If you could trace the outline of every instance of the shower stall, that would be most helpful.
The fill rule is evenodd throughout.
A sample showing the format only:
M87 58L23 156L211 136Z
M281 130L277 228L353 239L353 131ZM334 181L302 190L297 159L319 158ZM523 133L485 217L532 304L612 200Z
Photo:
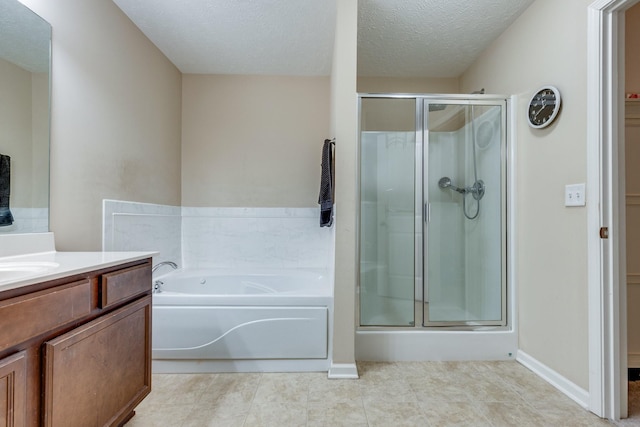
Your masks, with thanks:
M501 335L493 349L498 354L482 358L510 358L516 346L507 277L508 175L507 129L509 100L505 97L488 95L369 95L359 95L360 111L360 231L359 236L360 270L358 291L359 319L357 346L372 346L371 336L385 334L387 349L400 333L410 337L410 346L420 348L416 341L423 339L429 346L429 333L462 333L467 346L474 342L473 334Z

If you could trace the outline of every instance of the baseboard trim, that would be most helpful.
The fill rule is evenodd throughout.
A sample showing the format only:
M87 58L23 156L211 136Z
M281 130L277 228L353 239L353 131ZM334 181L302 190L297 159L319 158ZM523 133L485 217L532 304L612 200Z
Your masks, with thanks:
M358 379L359 377L356 364L354 363L341 364L337 364L331 363L328 373L328 379Z
M516 357L516 361L529 369L584 408L589 410L589 392L585 390L531 356L524 352L519 350Z

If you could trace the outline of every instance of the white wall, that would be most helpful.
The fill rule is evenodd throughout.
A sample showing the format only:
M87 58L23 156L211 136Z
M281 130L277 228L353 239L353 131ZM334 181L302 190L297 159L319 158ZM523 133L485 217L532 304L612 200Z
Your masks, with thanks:
M329 114L330 82L327 77L197 75L187 74L183 76L182 147L182 204L186 206L250 207L316 207L319 192L321 153L324 139L330 137Z
M461 90L466 93L483 86L488 93L518 94L516 139L518 156L515 167L517 178L517 284L519 291L519 348L537 360L584 389L588 389L587 284L587 215L585 207L570 208L564 207L564 185L586 182L586 42L587 7L593 0L536 0L483 54L461 78ZM555 124L543 130L533 130L525 121L527 104L534 91L544 84L556 85L563 96L563 108ZM586 194L587 203L595 203Z
M56 236L57 250L99 250L101 246L101 217L102 199L109 198L178 205L180 201L181 74L168 60L133 24L113 2L102 0L26 0L22 2L52 25L52 47L51 180L51 228Z

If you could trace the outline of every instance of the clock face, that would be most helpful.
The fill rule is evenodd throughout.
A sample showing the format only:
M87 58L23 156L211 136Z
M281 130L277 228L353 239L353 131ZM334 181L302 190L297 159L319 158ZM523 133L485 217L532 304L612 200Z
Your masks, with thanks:
M559 91L553 87L549 86L547 87L543 87L534 94L529 104L528 115L528 121L530 126L534 128L542 128L551 124L559 112L561 99Z

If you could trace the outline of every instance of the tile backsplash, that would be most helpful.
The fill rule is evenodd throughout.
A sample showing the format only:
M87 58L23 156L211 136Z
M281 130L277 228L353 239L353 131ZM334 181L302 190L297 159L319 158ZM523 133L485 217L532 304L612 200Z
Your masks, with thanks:
M27 208L11 207L11 211L14 221L12 225L3 227L0 227L0 234L7 233L45 233L49 231L49 208Z
M161 251L154 261L174 260L186 268L311 268L332 269L334 253L334 228L320 228L319 223L319 208L223 208L177 207L105 200L104 205L103 250L150 250Z

